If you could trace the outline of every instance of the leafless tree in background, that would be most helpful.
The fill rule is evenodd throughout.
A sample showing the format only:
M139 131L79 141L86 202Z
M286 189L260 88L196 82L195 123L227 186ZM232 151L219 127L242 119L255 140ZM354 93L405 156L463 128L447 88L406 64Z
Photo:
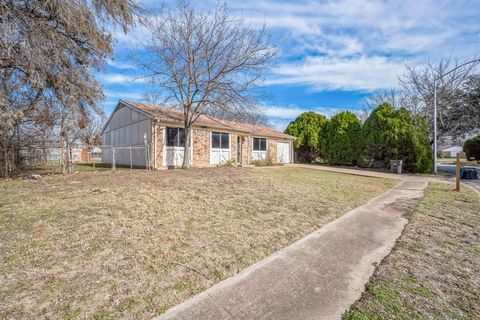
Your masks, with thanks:
M92 74L92 70L100 70L108 56L112 55L112 39L103 26L107 23L119 25L125 30L134 23L134 15L140 10L132 0L71 0L53 1L31 0L1 0L0 5L0 94L2 98L0 102L0 130L2 134L0 145L3 156L0 159L4 168L1 172L5 176L20 159L13 154L20 148L23 127L27 125L28 131L34 130L40 119L35 116L49 113L41 108L61 108L64 114L79 111L84 114L99 112L98 103L103 97L102 89ZM62 112L51 112L48 117L60 114Z
M210 116L225 120L233 121L237 122L268 127L272 127L272 125L265 115L261 106L256 106L247 110L239 110L235 112L232 110L219 109L215 110L208 110L207 113Z
M400 83L402 92L402 104L416 114L424 116L428 121L432 127L433 121L434 78L440 79L437 81L438 131L439 140L451 140L468 134L479 129L480 119L480 106L478 97L479 87L478 63L466 65L447 75L443 76L447 72L461 65L464 62L455 60L451 58L441 59L437 64L427 63L425 66L417 67L408 66L405 75L400 79Z
M149 56L147 60L138 59L139 66L143 69L145 77L156 87L163 98L163 103L180 108L184 114L185 140L185 150L183 167L188 167L190 163L190 129L201 114L238 115L248 112L258 112L254 89L269 66L277 50L269 43L265 28L259 29L246 25L243 21L230 15L225 5L217 5L212 12L199 12L190 5L181 2L174 10L165 10L159 15L147 21L152 33L146 47Z
M96 146L101 145L101 131L106 121L106 118L104 114L100 115L95 115L91 116L89 120L87 125L79 131L79 136L80 142L86 145L91 146Z
M363 123L368 117L373 110L377 107L383 103L388 103L395 108L400 108L402 105L402 100L401 91L395 88L387 89L376 90L372 92L372 94L365 98L362 102L361 109L356 114Z

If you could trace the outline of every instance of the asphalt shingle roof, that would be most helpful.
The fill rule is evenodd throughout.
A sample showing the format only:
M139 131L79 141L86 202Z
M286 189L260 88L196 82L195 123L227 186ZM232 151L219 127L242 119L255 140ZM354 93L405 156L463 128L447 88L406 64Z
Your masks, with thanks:
M275 130L267 127L242 123L220 119L206 115L200 115L194 125L195 126L203 126L247 133L252 135L272 137L276 138L292 140L296 139L295 137ZM120 102L142 111L154 118L160 121L183 123L184 116L182 111L166 108L162 108L157 106L131 101L120 100Z

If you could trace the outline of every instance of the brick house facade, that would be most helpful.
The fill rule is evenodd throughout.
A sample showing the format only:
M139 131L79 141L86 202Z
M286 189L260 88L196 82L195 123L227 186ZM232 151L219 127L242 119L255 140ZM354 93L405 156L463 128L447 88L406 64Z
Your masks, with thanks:
M117 164L128 164L126 160L135 162L135 165L142 165L142 155L132 160L121 156L122 150L135 148L141 150L143 146L148 146L150 156L149 165L155 169L163 169L181 166L183 162L185 139L185 131L183 127L183 113L178 111L134 102L120 100L104 128L102 132L102 142L104 143L105 157L102 153L102 160L107 163L112 163L112 158L108 150L112 149L115 154L115 160ZM294 137L269 128L223 120L204 115L201 115L191 128L191 165L195 167L203 167L220 165L226 162L241 166L249 165L258 161L263 161L273 164L289 163L293 157L293 149L292 142ZM144 156L143 164L147 161Z

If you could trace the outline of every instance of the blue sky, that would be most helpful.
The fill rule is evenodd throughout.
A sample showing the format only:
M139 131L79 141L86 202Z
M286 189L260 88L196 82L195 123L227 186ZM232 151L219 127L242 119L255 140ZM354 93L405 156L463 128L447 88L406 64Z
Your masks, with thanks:
M268 98L262 101L266 114L275 126L281 130L301 112L313 110L330 116L342 110L355 110L361 107L362 100L374 90L390 88L397 85L397 78L402 75L406 64L423 64L428 61L434 62L443 57L451 56L461 59L471 58L480 54L480 0L459 0L453 1L429 0L375 1L360 0L314 1L243 0L227 2L233 14L242 17L246 23L260 26L265 23L279 47L278 64L267 76L262 90ZM113 60L109 60L104 72L98 75L105 91L106 99L103 105L105 112L110 113L119 98L141 101L149 86L140 78L136 66L128 59L129 55L141 53L142 42L148 35L144 27L138 27L126 36L120 31L114 31L115 43ZM155 8L159 1L142 1L146 8ZM208 5L202 7L214 6L214 1L205 1Z

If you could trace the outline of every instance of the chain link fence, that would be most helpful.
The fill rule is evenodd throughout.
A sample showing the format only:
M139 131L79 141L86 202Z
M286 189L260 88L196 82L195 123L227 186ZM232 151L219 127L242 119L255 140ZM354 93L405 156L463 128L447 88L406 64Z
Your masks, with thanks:
M149 146L105 146L81 145L69 146L62 148L56 145L51 145L47 146L23 148L19 149L16 156L19 164L19 171L11 174L18 175L41 174L67 173L91 171L95 171L135 169L145 169L149 170L153 169L153 160L152 162Z

